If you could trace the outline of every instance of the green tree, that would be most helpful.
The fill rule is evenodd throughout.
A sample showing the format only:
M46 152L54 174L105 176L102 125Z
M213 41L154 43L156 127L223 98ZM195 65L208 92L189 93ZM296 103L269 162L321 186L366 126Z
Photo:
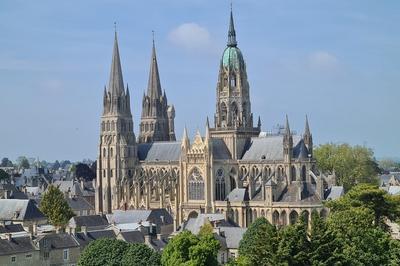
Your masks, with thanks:
M121 266L124 257L129 249L129 244L121 240L104 238L93 241L87 246L81 254L79 258L78 265L83 266Z
M305 218L305 215L301 215L299 221L294 225L292 225L282 228L279 233L279 242L277 250L277 258L276 262L280 264L287 265L310 265L309 259L308 255L310 251L310 242L308 241L307 230L307 222Z
M72 210L65 199L63 194L56 186L50 185L47 189L46 193L44 194L42 199L40 203L40 209L47 217L50 223L56 226L62 227L66 225L70 218L74 216L74 214Z
M5 159L4 157L1 161L0 167L12 167L13 165L13 164L9 159L5 157Z
M314 152L314 157L316 158L319 169L323 171L333 171L334 169L336 175L338 184L343 185L346 191L355 185L361 183L368 183L377 184L378 180L377 176L380 170L376 161L374 158L372 149L361 146L351 146L348 144L331 144L322 145L316 148Z
M153 250L146 245L145 244L141 244L133 243L134 244L130 244L128 248L126 249L121 261L122 265L131 266L157 266L161 265L161 255L157 252Z
M29 169L30 167L29 161L25 156L21 156L17 158L17 164L20 169Z
M243 261L250 262L249 266L250 265L273 265L275 261L275 258L279 240L277 231L276 227L270 224L264 217L258 218L252 223L244 234L242 239L239 245L239 257L247 257L247 259L243 258L241 260L244 265Z
M0 181L4 182L5 181L10 179L10 175L5 171L2 169L0 169Z
M180 233L171 239L164 249L161 257L161 261L162 265L167 266L187 266L191 265L196 266L209 266L218 265L217 258L217 254L220 246L219 241L215 239L213 235L208 233L204 229L204 234L200 236L193 235L190 231L184 231Z
M400 197L391 195L386 192L375 185L367 184L361 184L354 187L347 193L342 197L336 200L327 202L326 206L330 208L333 213L346 210L352 207L362 207L370 210L374 217L374 224L385 228L384 218L388 218L390 220L395 221L400 218Z
M311 228L309 236L310 242L310 265L318 266L327 265L338 265L338 263L344 260L341 255L341 246L338 240L333 232L329 230L326 221L322 218L321 218L317 211L313 211L311 217Z

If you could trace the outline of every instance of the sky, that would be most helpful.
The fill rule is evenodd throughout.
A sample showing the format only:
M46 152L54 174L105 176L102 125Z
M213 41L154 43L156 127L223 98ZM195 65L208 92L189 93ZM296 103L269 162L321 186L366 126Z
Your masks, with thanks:
M153 29L155 33L155 41L162 87L166 91L169 103L174 104L176 111L175 123L177 138L181 138L184 125L193 137L198 129L204 134L206 116L213 120L219 63L227 41L230 1L170 0L125 1L119 0L98 0L42 1L0 0L0 156L12 159L22 155L51 161L57 159L79 160L96 158L104 86L108 83L114 36L114 21L117 27L124 82L129 84L136 136L140 119L142 95L147 86ZM373 149L377 157L400 157L399 131L400 67L400 1L340 0L331 1L325 0L233 0L233 9L238 46L243 53L246 62L254 118L261 116L263 131L270 130L277 124L282 124L287 113L291 128L300 133L304 131L305 116L308 115L315 145L329 142L365 145Z

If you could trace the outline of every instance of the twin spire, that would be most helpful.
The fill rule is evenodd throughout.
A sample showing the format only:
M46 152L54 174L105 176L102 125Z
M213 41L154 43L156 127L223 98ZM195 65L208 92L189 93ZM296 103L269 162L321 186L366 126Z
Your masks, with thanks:
M156 54L154 38L154 33L153 31L153 36L152 51L150 69L149 78L148 83L147 96L153 99L159 99L162 94L160 79L159 74L157 61Z
M124 92L124 87L122 71L119 52L117 36L117 32L115 30L115 35L113 51L111 68L110 75L109 85L108 89L111 94L114 95L122 95Z

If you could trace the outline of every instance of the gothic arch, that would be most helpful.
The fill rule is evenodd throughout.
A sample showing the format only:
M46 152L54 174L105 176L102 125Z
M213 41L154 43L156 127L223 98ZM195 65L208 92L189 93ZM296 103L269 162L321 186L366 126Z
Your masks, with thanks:
M295 224L297 222L298 218L298 213L294 210L290 212L289 219L291 225Z
M272 215L272 224L275 225L279 225L279 212L276 210L275 210Z
M238 107L236 103L237 102L232 102L231 107L232 121L232 125L235 125L237 120L239 119L239 114Z
M192 218L197 218L198 216L198 212L196 211L191 211L188 216L188 220Z
M301 171L301 177L302 181L306 181L306 167L307 166L303 165Z
M222 168L218 168L216 172L216 176L215 193L215 197L217 201L223 201L225 198L225 181L224 172Z
M296 167L295 166L291 166L291 181L296 181Z
M227 107L225 103L223 101L220 105L221 119L222 122L226 122L227 120Z
M287 214L285 210L282 211L280 217L281 215L281 224L282 226L286 226L287 224Z
M194 167L191 171L189 175L189 190L188 192L189 200L204 200L204 179L200 170L196 167Z

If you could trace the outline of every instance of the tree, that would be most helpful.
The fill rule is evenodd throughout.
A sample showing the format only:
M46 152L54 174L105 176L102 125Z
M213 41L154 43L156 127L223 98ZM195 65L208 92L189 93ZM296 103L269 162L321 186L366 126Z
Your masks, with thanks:
M5 171L2 169L0 169L0 181L5 181L10 179L10 175Z
M365 208L370 211L374 217L373 221L375 225L385 228L385 222L384 224L386 218L392 221L395 221L400 218L400 196L394 196L389 194L375 185L367 184L361 184L354 187L347 193L342 197L338 199L333 201L327 202L326 206L330 208L333 213L346 210L352 207L356 208L359 207Z
M95 172L93 172L91 168L86 164L82 163L77 163L75 167L75 176L79 178L84 178L84 180L89 181L93 180L95 177Z
M217 258L217 254L220 247L219 241L215 239L213 235L205 232L207 230L203 230L204 234L199 237L195 235L188 231L184 231L180 233L171 239L169 243L165 247L161 257L161 261L162 265L167 266L189 265L198 266L209 266L218 265Z
M25 156L21 156L17 158L17 163L19 168L22 169L29 169L30 167L30 165L28 160Z
M310 251L310 244L307 237L307 222L305 218L305 215L301 215L299 221L294 225L292 225L282 228L279 233L279 242L276 255L277 257L276 262L282 263L285 265L310 265L309 259L308 255Z
M382 171L385 172L396 171L400 171L400 162L396 161L392 159L386 158L388 159L385 159L379 160L378 164Z
M122 265L131 266L140 266L144 265L149 266L157 266L161 265L161 255L144 244L140 244L135 243L131 244L130 244L128 248L126 249L124 254L122 258Z
M13 164L9 159L5 157L5 159L4 157L1 161L0 167L12 167L13 165Z
M310 242L310 265L336 265L340 262L344 260L341 255L341 246L338 240L331 230L329 230L326 221L314 210L311 215L311 228L309 236Z
M275 258L279 240L277 231L276 227L270 224L264 217L258 218L252 223L244 234L242 239L239 245L239 256L247 257L247 261L249 261L251 265L273 265L275 261Z
M61 166L58 160L56 160L53 165L52 168L54 170L58 170Z
M65 199L63 194L56 186L50 185L47 189L46 193L44 194L42 199L40 203L40 209L47 217L50 223L56 226L63 227L68 223L69 219L75 215Z
M93 266L118 266L123 265L122 262L123 258L129 248L129 244L125 242L120 240L114 239L103 238L91 242L84 250L81 254L77 265L84 266L88 265Z
M346 191L355 185L361 183L368 183L377 184L378 180L377 176L379 172L379 168L377 163L373 156L373 152L371 149L361 146L355 146L353 147L348 144L325 144L316 148L314 152L314 157L316 158L319 169L323 171L335 171L338 184L343 185Z

